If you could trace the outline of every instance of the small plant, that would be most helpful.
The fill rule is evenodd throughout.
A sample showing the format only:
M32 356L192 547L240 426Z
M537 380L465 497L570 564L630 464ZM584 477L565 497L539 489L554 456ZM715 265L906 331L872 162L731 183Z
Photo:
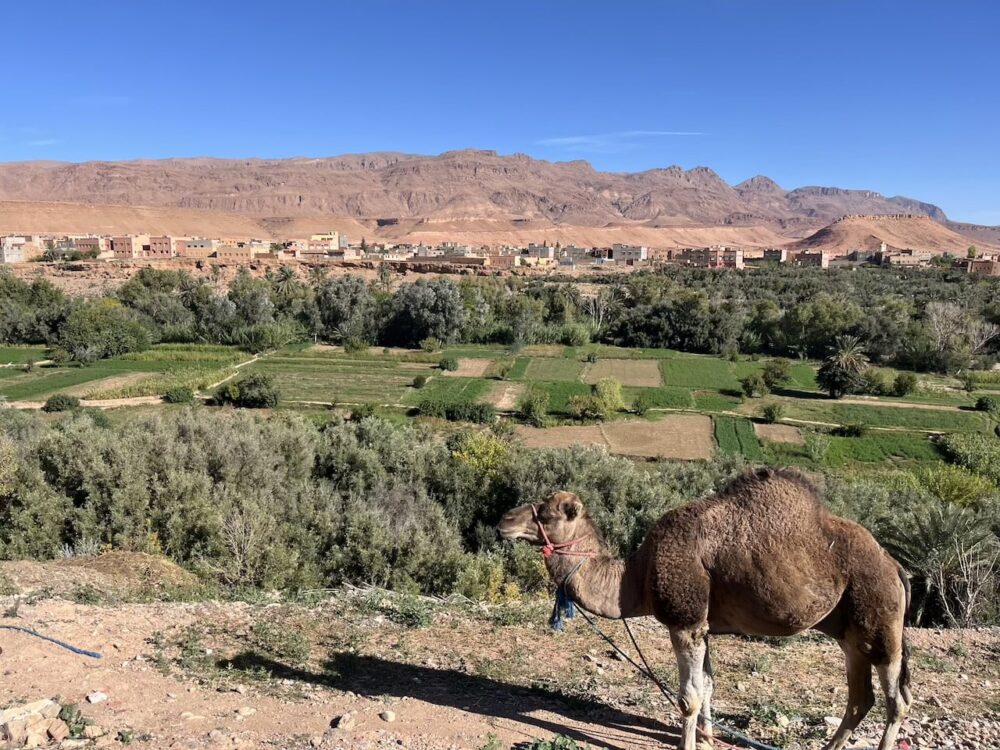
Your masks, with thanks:
M280 400L280 392L276 385L272 376L265 373L255 372L244 376L235 382L223 386L216 394L216 400L222 404L229 404L242 408L275 408Z
M765 422L769 424L774 424L780 422L784 416L785 408L783 404L776 402L764 405L762 412L762 417Z
M960 376L960 380L962 384L962 389L971 394L976 388L976 382L975 378L971 372L967 371Z
M419 389L424 388L426 384L428 379L426 375L421 374L414 377L412 385L414 388Z
M254 624L251 631L251 640L254 646L261 650L268 656L286 661L294 665L304 664L308 659L310 652L309 640L294 628L282 628L265 621L259 621Z
M488 733L486 737L485 743L481 746L479 750L504 750L504 745L498 736L493 733Z
M352 407L350 414L350 421L355 422L359 422L366 418L375 416L377 412L377 408L375 404L371 403L366 403Z
M849 423L841 426L835 429L835 434L841 437L858 438L863 437L867 432L867 428L864 424L858 423Z
M791 364L788 359L771 359L765 364L761 372L761 376L765 385L769 390L773 390L789 382L792 378Z
M459 363L457 358L453 356L447 356L442 358L439 364L439 368L443 371L458 371Z
M549 404L549 394L544 390L533 388L526 393L522 398L518 407L519 414L524 421L536 427L540 427L544 426Z
M429 603L425 600L416 596L408 595L400 595L385 614L393 622L408 628L422 628L429 627L433 622L433 610Z
M527 750L586 750L586 747L580 745L573 739L562 735L558 735L549 740L535 739L531 744L527 746Z
M577 419L599 421L606 419L609 411L604 401L595 395L574 395L568 399L568 410L571 415Z
M418 343L421 350L427 353L433 353L441 350L442 346L442 342L438 339L434 337L426 337Z
M499 362L496 368L497 377L502 380L506 380L509 376L514 366L513 360L504 360Z
M168 390L164 395L163 399L166 403L177 404L184 404L193 402L194 398L194 394L191 388L180 386Z
M80 398L68 394L55 394L48 398L42 407L42 411L49 412L59 412L70 411L80 406Z
M596 363L599 358L596 352L591 351L586 354L585 361L588 363Z
M813 431L809 431L804 436L804 442L807 454L812 461L817 464L822 463L826 456L830 446L830 440L828 436L822 433Z

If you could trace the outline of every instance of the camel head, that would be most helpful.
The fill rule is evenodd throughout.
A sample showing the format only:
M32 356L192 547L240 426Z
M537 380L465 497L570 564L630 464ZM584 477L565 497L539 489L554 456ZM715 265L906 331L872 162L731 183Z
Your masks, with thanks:
M505 539L523 539L536 546L544 546L546 542L540 530L540 526L544 528L550 542L557 545L582 537L592 530L585 510L577 495L564 491L557 491L548 496L543 502L536 504L528 504L517 507L505 514L498 527L499 533Z

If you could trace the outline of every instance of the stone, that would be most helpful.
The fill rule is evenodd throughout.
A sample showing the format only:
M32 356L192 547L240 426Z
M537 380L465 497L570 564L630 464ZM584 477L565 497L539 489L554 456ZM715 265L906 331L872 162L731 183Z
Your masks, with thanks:
M790 719L783 714L777 714L775 722L778 727L783 729L788 727L790 724Z
M16 746L23 745L28 733L27 723L24 718L12 719L0 724L0 740L5 740Z
M29 732L21 746L27 748L31 748L42 747L48 744L48 737L44 734Z
M832 716L824 717L824 722L827 727L835 729L838 728L841 722L841 718Z
M323 738L324 737L317 735L310 738L309 743L311 747L315 748L319 748L323 743Z
M89 739L96 739L102 737L107 733L105 729L99 725L88 725L83 728L83 737Z
M60 705L54 701L48 699L45 699L17 706L11 707L0 712L0 726L13 719L21 719L33 714L39 715L45 718L52 718L57 717L61 709Z
M396 715L393 711L389 710L385 710L379 714L380 718L384 721L388 723L393 723L396 719Z
M56 742L60 742L68 738L70 734L70 728L65 722L59 719L51 719L47 729L47 733L50 739Z
M257 711L254 707L244 706L236 710L237 716L245 718L255 715Z
M101 703L108 700L109 696L105 693L100 691L95 691L86 696L87 702L91 704L96 704Z
M356 726L356 714L353 712L349 712L337 717L330 723L333 728L349 731Z
M65 739L60 745L60 750L78 750L85 747L89 744L89 741L84 739Z

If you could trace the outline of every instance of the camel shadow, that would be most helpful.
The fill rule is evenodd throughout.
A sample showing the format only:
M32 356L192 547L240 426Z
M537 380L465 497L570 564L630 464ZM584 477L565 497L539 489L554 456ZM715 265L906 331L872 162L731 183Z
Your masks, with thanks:
M398 698L406 697L432 704L526 725L546 734L561 734L581 743L610 750L625 750L615 741L652 746L676 744L679 736L676 729L653 719L626 712L594 699L570 697L546 688L527 688L494 679L453 670L401 663L374 656L338 652L331 655L321 672L288 666L251 650L218 662L218 667L250 671L265 670L276 678L312 684L369 697L392 696ZM538 715L543 712L560 715L570 722L587 723L588 727L575 727Z

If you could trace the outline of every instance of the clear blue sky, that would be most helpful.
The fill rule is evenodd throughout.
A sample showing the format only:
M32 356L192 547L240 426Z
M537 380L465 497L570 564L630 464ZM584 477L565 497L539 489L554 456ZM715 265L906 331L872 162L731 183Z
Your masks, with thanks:
M441 0L273 2L216 0L49 2L4 2L0 118L0 161L35 159L83 160L206 155L236 157L316 156L379 150L431 153L467 147L526 153L550 160L586 159L602 170L633 171L659 166L710 166L732 183L763 172L787 188L812 184L872 189L937 202L955 219L1000 224L1000 7L998 0L923 1L788 0L533 1Z

